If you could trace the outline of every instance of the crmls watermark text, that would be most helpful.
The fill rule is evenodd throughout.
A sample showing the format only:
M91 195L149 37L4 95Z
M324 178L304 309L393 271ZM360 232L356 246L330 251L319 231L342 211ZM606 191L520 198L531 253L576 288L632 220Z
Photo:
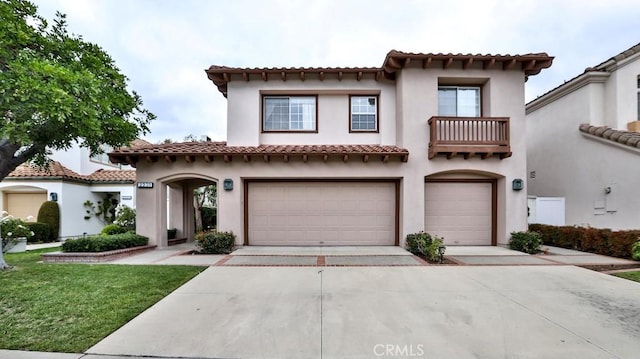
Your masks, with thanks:
M425 353L423 344L406 344L402 345L396 344L376 344L373 348L373 352L376 357L422 357Z

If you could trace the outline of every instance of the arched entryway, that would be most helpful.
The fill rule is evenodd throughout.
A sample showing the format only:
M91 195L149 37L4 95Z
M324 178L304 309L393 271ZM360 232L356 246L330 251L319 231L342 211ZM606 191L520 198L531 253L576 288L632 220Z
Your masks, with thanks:
M192 241L196 232L202 229L210 229L218 224L206 219L202 216L203 207L212 208L217 212L217 198L216 194L218 179L200 174L182 174L158 180L160 201L157 210L158 225L162 227L155 232L159 234L156 243L160 247L168 246L170 237Z

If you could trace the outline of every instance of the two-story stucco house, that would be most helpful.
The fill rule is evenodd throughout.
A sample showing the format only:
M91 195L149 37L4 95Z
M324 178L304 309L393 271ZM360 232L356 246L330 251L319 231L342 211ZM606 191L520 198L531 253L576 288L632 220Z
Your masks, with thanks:
M166 226L178 228L179 235L190 237L193 230L191 191L202 184L218 182L218 229L234 231L240 245L403 245L405 235L423 230L442 236L447 245L505 245L511 231L526 230L527 220L526 192L521 186L526 174L524 88L525 79L550 66L553 58L545 54L510 55L430 54L390 51L380 68L242 68L211 66L205 73L228 102L227 141L167 144L138 149L122 149L109 154L112 162L136 165L138 178L137 230L161 246L167 245ZM169 214L165 204L168 198L171 204Z
M528 187L530 195L542 197L565 197L565 221L567 225L587 225L600 228L623 229L640 229L640 156L640 43L596 66L588 68L581 74L532 101L526 105L527 134Z

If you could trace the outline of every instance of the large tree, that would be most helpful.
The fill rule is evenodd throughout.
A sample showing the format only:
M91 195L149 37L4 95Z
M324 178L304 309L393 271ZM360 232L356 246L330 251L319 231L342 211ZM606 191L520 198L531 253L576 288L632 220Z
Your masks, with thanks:
M106 144L116 148L126 144L140 135L148 132L148 124L155 116L143 107L141 99L135 92L127 91L127 79L116 66L112 58L97 45L84 41L81 36L68 33L64 14L57 13L52 25L38 15L36 6L25 0L0 0L0 181L20 164L29 161L44 163L50 150L65 150L76 144L89 148L92 155L100 152L100 145Z
M19 165L29 161L44 165L51 150L65 150L77 144L90 149L92 155L100 153L103 144L116 148L127 144L132 140L148 132L148 124L156 116L142 107L142 99L136 93L127 91L127 79L116 66L112 58L96 44L84 41L81 36L68 33L64 14L57 13L51 25L38 14L36 6L25 0L0 0L0 181ZM0 267L3 262L0 253Z

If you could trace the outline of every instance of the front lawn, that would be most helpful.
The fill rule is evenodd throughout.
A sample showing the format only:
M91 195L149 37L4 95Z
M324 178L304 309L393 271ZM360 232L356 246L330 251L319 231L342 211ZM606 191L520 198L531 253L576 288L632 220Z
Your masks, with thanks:
M0 272L0 349L66 352L78 353L83 352L202 271L205 267L181 266L156 266L65 264L39 264L41 253L59 251L59 247L16 254L5 254L5 260L15 268Z
M639 282L640 282L640 271L633 271L631 272L622 272L616 273L613 275L620 277L634 281Z

